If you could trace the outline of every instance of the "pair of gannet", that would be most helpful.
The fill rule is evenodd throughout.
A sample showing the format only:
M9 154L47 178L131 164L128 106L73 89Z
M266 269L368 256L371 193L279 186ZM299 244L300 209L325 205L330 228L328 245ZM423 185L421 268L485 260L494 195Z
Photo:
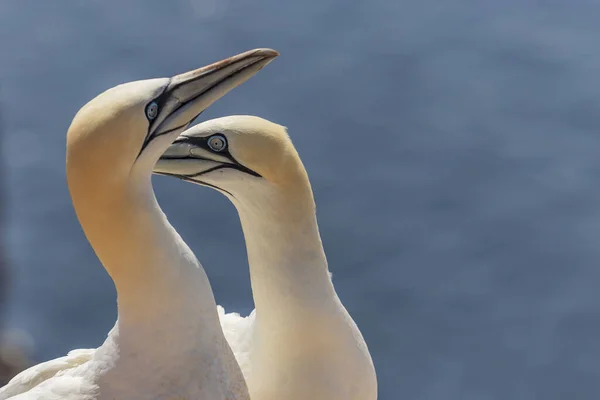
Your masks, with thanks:
M118 296L118 321L100 348L71 351L68 356L40 364L21 373L0 391L0 399L88 399L309 400L375 400L378 394L374 367L362 335L340 301L331 281L319 234L312 191L304 167L284 127L256 117L234 116L208 121L184 131L198 114L234 87L241 84L278 55L273 50L258 49L170 79L158 79L128 83L105 92L80 109L67 134L67 178L76 213L92 247L114 281ZM207 276L191 250L172 227L158 205L150 182L153 171L217 189L233 202L240 217L246 241L256 310L246 319L217 308Z

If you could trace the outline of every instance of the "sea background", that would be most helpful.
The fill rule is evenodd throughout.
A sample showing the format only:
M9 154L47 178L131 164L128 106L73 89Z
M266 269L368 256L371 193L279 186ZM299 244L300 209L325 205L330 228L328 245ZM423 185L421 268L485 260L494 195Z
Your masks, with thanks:
M286 125L311 177L322 237L338 294L362 330L375 361L382 400L597 399L600 395L600 68L600 3L589 0L556 1L324 0L285 2L279 0L63 1L0 0L0 103L4 128L2 156L6 184L5 243L12 271L6 325L29 332L33 340L35 362L61 356L72 348L99 346L116 319L115 289L83 235L71 205L64 174L65 133L77 109L100 92L121 82L177 74L255 47L272 47L282 55L254 78L225 97L203 114L201 120L231 114L254 114ZM218 301L228 310L247 314L253 309L243 237L234 207L216 191L157 176L154 186L163 209L203 263Z

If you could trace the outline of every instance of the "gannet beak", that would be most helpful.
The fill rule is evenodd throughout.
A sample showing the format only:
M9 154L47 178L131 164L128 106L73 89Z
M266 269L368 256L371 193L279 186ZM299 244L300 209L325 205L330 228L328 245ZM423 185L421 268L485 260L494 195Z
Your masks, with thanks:
M206 137L187 136L186 131L179 136L162 155L154 167L153 172L159 175L175 176L181 179L193 181L203 184L199 179L201 175L219 169L228 168L235 169L255 177L261 177L261 175L238 162L231 154L228 150L215 154L209 150Z
M254 49L198 69L172 77L164 92L154 101L160 111L151 124L140 154L153 139L164 134L180 132L187 128L192 121L213 103L231 90L250 78L280 54L276 51L271 49Z

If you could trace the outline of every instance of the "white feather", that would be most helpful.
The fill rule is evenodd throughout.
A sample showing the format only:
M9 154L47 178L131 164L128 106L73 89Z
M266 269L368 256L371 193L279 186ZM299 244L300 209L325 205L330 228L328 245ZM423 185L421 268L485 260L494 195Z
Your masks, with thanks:
M58 376L64 375L65 372L80 366L92 359L96 349L78 349L70 352L65 356L36 365L18 374L6 385L0 389L0 400L7 399L29 391L47 381Z
M245 377L247 377L251 370L250 353L252 346L252 336L256 313L254 309L249 316L243 317L238 313L225 313L223 306L217 306L222 329L227 340L234 353L236 359Z

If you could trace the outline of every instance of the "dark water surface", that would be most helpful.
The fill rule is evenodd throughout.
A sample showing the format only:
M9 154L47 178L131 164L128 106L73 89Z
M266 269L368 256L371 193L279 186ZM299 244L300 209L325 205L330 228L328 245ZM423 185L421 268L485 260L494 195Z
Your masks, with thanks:
M597 399L600 395L600 52L600 3L592 1L509 1L375 0L367 1L315 0L288 2L277 0L217 1L59 1L1 0L0 5L0 92L5 126L4 153L9 193L7 248L15 269L9 323L34 335L38 361L58 356L73 348L99 345L116 318L114 287L85 240L73 211L64 178L65 132L77 108L100 92L123 81L173 75L251 48L272 46L283 55L257 76L214 105L202 118L241 113L258 115L286 125L308 169L315 190L322 235L338 292L361 328L371 348L379 376L381 399L474 399ZM159 176L155 180L157 195L166 213L203 262L220 305L246 314L252 307L243 239L235 210L219 193Z

